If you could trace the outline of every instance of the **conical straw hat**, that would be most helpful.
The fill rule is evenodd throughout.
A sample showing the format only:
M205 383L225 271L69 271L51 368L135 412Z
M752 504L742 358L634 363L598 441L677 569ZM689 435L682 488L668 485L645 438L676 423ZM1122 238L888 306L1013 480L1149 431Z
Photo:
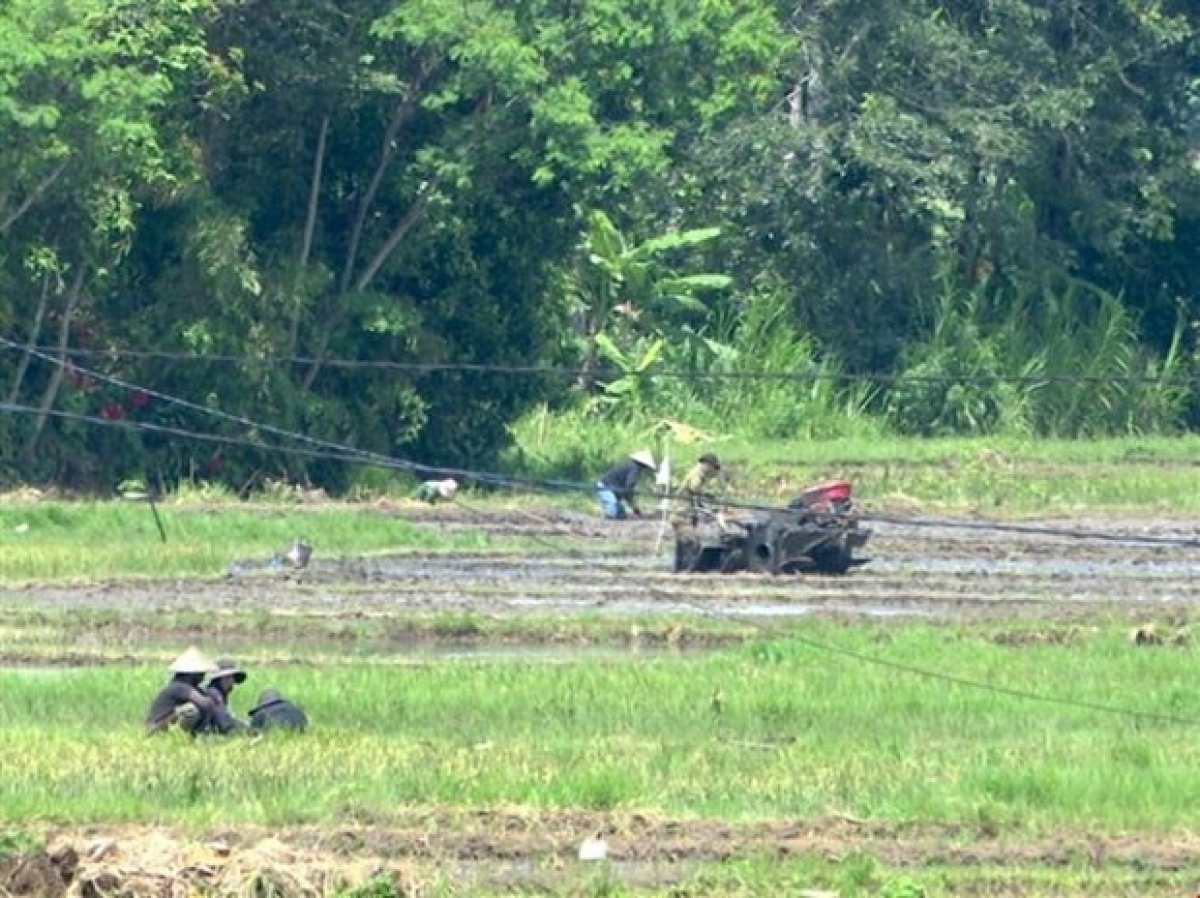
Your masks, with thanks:
M651 470L656 468L655 460L653 454L648 450L643 449L634 452L630 454L630 458L637 463Z
M173 673L196 674L209 673L217 669L215 664L194 647L190 647L171 664L169 670Z

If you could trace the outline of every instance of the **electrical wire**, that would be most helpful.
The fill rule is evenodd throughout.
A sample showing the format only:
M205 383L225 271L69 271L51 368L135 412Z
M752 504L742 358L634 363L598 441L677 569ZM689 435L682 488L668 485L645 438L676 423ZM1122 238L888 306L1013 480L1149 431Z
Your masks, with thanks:
M129 390L138 390L169 403L311 446L274 446L217 434L207 434L146 422L131 422L56 410L42 410L12 403L0 403L0 412L40 414L102 426L120 427L210 442L242 445L257 449L355 463L366 463L405 471L460 474L475 482L504 486L542 485L573 489L592 488L565 481L523 481L492 473L427 466L349 447L277 428L138 386L96 371L83 371L90 376ZM1055 704L1135 719L1191 725L1200 721L1168 714L1125 708L1019 690L893 661L790 633L788 638L819 651L916 676L1031 701ZM994 522L972 522L863 516L863 519L914 526L955 526L968 529L1003 529L1032 534L1192 547L1200 546L1197 540L1112 535L1098 532ZM647 584L648 592L706 616L727 617ZM32 354L57 365L65 362L35 350ZM533 533L530 538L560 552L560 548ZM752 618L750 622L765 633L767 628Z
M677 379L704 381L766 381L831 382L880 385L923 384L1001 384L1024 385L1062 384L1148 384L1185 387L1200 386L1200 374L1167 376L1144 374L1105 375L1044 374L1040 375L868 373L830 371L814 366L804 370L778 371L762 369L722 371L669 368L634 371L605 368L591 372L591 376L600 381L627 377L640 380ZM14 350L72 358L149 360L244 366L249 365L307 366L318 364L326 368L404 372L420 375L444 373L463 373L579 379L579 367L461 362L419 362L298 356L210 354L156 350L35 346L29 347L0 337L0 344Z
M832 656L846 658L861 663L977 691L1046 704L1051 704L1132 719L1192 726L1200 724L1200 719L1045 694L1000 685L892 660L789 632L783 638ZM732 619L732 615L716 609L707 608L645 582L642 587L653 596L706 618L724 620ZM556 554L584 561L590 560L585 553L558 545L536 533L524 535L529 540L547 547ZM772 638L780 638L778 634L756 619L739 616L737 620L748 623L761 633ZM463 502L455 502L470 510Z
M139 391L162 402L239 426L250 432L259 432L303 444L307 448L266 444L256 441L203 433L128 419L115 420L63 411L47 411L54 417L96 425L129 428L207 442L213 442L318 459L370 465L425 477L433 476L450 477L481 486L553 493L572 492L590 494L595 490L595 483L550 479L525 478L478 470L425 464L311 437L135 384L90 368L76 367L78 373L132 392ZM1072 528L1057 528L996 521L971 521L888 516L861 512L857 519L869 522L928 528L999 531L1079 539L1200 549L1200 539L1130 534L1116 534ZM782 512L788 510L778 505L716 497L719 503L729 508L758 512ZM63 360L42 351L20 347L0 336L0 347L23 348L36 358L58 366L66 365ZM39 408L0 402L0 410L21 414L42 414Z

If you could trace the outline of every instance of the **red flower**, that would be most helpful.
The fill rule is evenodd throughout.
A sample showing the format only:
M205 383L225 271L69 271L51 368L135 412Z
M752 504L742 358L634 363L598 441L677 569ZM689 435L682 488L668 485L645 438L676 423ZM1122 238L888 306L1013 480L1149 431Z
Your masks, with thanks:
M100 408L100 415L103 419L113 421L125 419L125 410L120 404L113 402L107 402Z
M130 393L128 402L131 408L142 408L149 404L150 400L150 396L146 391L139 389L135 389Z

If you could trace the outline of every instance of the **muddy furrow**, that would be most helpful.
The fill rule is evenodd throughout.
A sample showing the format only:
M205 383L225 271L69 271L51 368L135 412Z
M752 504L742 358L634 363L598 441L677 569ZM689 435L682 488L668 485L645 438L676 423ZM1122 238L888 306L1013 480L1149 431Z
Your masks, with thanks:
M636 521L613 528L571 518L538 522L499 515L495 527L530 526L539 534L537 551L461 555L409 553L371 558L323 558L319 547L308 570L273 572L255 560L232 562L226 577L193 580L101 583L79 586L34 586L0 590L0 607L94 608L154 612L206 609L234 612L274 611L351 617L358 614L475 613L490 615L563 614L733 614L768 618L823 611L876 615L925 614L940 617L1006 616L1075 617L1084 612L1135 614L1167 611L1186 616L1196 601L1194 585L1200 572L1200 551L1187 547L935 526L880 524L865 552L872 560L845 576L677 575L670 572L670 540L660 541L658 522ZM1074 525L1098 533L1186 540L1193 534L1190 524L1167 520L1094 520ZM456 517L450 523L467 526L478 522ZM1021 525L1034 528L1060 526L1063 522ZM448 522L431 520L429 526L446 527Z

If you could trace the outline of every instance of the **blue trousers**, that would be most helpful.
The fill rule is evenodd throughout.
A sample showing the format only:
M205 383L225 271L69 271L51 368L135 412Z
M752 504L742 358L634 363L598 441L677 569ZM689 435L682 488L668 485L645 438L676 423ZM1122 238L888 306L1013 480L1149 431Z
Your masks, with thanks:
M602 510L603 516L607 519L623 519L627 516L624 504L617 496L613 490L602 483L596 483L596 494Z

